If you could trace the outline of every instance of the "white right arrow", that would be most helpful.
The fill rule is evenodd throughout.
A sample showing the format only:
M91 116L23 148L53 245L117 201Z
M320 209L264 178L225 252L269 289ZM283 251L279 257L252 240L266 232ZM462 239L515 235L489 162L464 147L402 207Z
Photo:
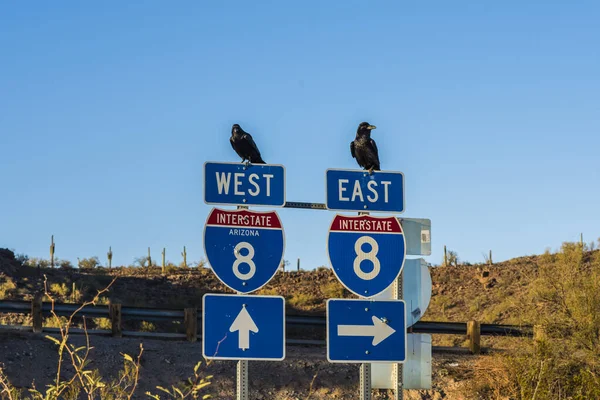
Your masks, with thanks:
M230 332L238 331L238 348L245 350L250 348L249 339L249 332L251 331L255 333L258 332L258 328L248 312L244 305L241 310L232 324L229 329Z
M372 345L376 346L397 331L375 316L372 316L373 325L338 325L338 336L346 336L373 337Z

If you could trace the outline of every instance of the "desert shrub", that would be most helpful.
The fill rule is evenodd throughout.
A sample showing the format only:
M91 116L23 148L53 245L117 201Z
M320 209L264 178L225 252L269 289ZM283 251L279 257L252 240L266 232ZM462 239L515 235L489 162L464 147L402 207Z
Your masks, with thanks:
M4 277L0 275L0 299L2 299L7 298L11 291L13 291L17 287L13 280L9 277L8 276L4 276Z
M24 265L32 267L47 268L50 266L50 260L42 259L43 258L38 258L32 257L34 258L29 258L25 263Z
M72 264L69 260L61 259L55 259L55 265L61 268L62 269L72 269L74 268Z
M271 288L261 288L258 292L258 294L263 295L270 295L274 296L278 295L278 293L275 289Z
M332 281L324 285L320 288L322 294L326 299L329 298L343 298L344 294L344 288L340 283L336 281Z
M140 328L141 331L144 332L152 332L156 331L156 326L151 322L145 321L141 321Z
M139 354L135 358L127 354L122 354L123 360L123 369L118 373L118 377L112 380L105 380L97 369L90 369L89 353L91 349L87 333L86 318L83 316L83 327L87 338L86 345L77 348L70 341L70 329L73 325L73 321L81 309L86 306L95 304L99 297L108 291L116 277L90 301L83 304L69 317L58 317L54 310L55 299L45 280L45 294L51 301L52 324L59 328L58 337L46 335L46 338L56 344L58 359L56 375L52 384L46 386L45 391L40 391L34 384L29 388L16 388L11 382L0 364L0 398L14 400L56 400L60 399L73 400L84 398L91 400L100 399L104 400L133 399L138 386L140 363L144 347L140 344ZM178 386L172 386L170 390L157 386L157 389L167 394L169 398L186 399L206 399L211 398L210 394L203 394L204 390L211 382L212 376L202 377L199 372L200 362L194 369L194 375ZM161 399L156 395L146 391L146 396L156 399ZM64 367L68 365L70 372L66 373ZM143 396L139 393L135 398Z
M91 270L97 268L101 266L101 264L98 257L94 256L95 257L86 258L79 260L78 265L79 263L79 268L83 270Z
M494 362L496 366L482 369L478 386L472 390L481 398L497 398L498 393L517 399L600 399L600 320L600 251L585 259L579 243L564 243L559 253L553 254L548 251L541 257L536 278L532 282L529 297L516 311L537 326L536 338L532 341L525 341L518 349L507 355L497 355Z
M68 296L69 292L69 287L64 283L52 283L50 286L50 292L55 295L59 297L65 298Z
M287 300L290 305L297 308L308 307L314 306L320 302L320 299L313 295L300 293L294 295Z
M111 330L112 328L112 324L110 319L106 318L94 318L93 321L96 327L96 329L105 330Z

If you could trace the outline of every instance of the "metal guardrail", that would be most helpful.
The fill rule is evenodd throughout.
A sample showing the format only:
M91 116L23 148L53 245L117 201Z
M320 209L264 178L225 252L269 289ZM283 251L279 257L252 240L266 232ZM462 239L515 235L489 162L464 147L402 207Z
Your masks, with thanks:
M128 307L122 307L121 314L125 319L136 320L143 320L151 322L170 321L184 321L185 314L183 310ZM467 322L461 322L419 321L409 329L412 333L446 334L467 335ZM495 336L533 337L533 326L527 326L488 324L480 324L480 335ZM326 321L325 315L309 315L287 314L286 319L286 325L307 326L312 326L325 329ZM32 303L23 301L0 301L0 313L9 313L30 314L32 309ZM110 318L109 307L105 305L90 305L81 309L77 315L98 318ZM186 338L186 334L134 332L123 331L123 336L134 336L174 338ZM80 306L79 304L55 303L54 309L57 316L71 316ZM43 316L49 316L51 311L51 303L42 303L42 312ZM303 341L309 344L320 341L297 339L289 339L288 343L298 343ZM197 313L198 326L201 326L201 313ZM45 331L52 332L52 328L44 328ZM74 327L71 332L78 333ZM110 335L110 330L105 332Z

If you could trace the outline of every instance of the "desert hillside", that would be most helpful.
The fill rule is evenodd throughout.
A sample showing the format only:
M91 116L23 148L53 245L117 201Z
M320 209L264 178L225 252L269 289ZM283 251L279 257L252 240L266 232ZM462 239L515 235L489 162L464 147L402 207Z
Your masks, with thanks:
M435 353L433 361L433 389L428 391L409 391L406 398L423 399L509 399L600 398L600 382L597 375L600 350L600 312L600 252L566 242L558 252L518 258L495 264L439 266L430 267L433 283L431 304L421 320L428 321L465 321L473 319L486 323L538 325L536 340L524 338L483 338L482 345L500 351L480 356ZM208 268L168 268L163 275L160 267L140 268L127 267L75 269L67 266L55 269L33 266L22 256L17 256L10 250L0 249L0 299L30 300L46 286L57 301L79 303L89 300L116 278L109 291L100 298L99 303L117 302L127 306L169 308L200 307L202 296L210 292L231 292L218 281ZM323 348L293 347L289 359L280 365L266 364L261 368L266 383L253 386L256 399L355 399L357 367L352 365L331 365L326 362ZM326 298L352 297L338 282L331 270L321 267L313 271L282 271L258 293L283 295L287 300L288 313L309 314L324 314ZM47 382L54 376L53 344L29 333L4 332L0 336L0 363L4 363L4 374L17 386L26 387L31 380ZM201 360L198 345L161 341L143 340L149 350L143 358L140 386L149 390L157 383L163 385L176 384L187 377L194 363L185 354ZM136 340L94 337L91 344L98 349L95 366L111 377L121 361L115 351L135 355ZM217 398L231 398L234 388L232 362L215 362L201 370L216 377L211 385ZM182 328L156 323L124 321L125 329L166 331ZM465 346L465 336L433 335L433 344L440 346ZM32 324L28 317L5 314L3 324ZM107 320L98 317L88 322L88 328L107 328ZM392 398L385 390L374 398ZM49 319L44 323L50 327L57 323ZM167 375L153 372L165 369ZM566 393L556 397L557 389Z

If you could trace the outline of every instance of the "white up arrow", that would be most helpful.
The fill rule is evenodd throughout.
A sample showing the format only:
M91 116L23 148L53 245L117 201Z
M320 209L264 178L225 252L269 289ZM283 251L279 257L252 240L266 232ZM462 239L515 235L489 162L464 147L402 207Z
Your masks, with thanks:
M232 332L238 331L239 335L238 342L238 348L243 350L250 349L249 338L249 332L251 331L255 333L258 332L258 328L255 323L246 309L245 304L228 330Z
M376 316L372 316L373 325L338 325L338 336L352 336L373 337L372 345L375 346L377 345L396 332L396 331L377 317Z

